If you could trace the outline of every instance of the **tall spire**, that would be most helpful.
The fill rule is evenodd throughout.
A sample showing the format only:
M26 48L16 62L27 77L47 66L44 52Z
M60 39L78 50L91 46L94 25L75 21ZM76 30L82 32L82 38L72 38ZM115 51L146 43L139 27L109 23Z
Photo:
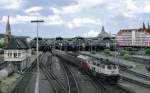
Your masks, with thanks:
M148 22L148 29L150 29L150 24Z
M101 32L105 32L105 29L103 25L102 28Z
M9 21L9 15L7 21L6 25L5 38L5 44L6 44L10 41L12 37L11 33L11 29Z
M9 21L9 15L8 17L6 27L6 35L11 35L11 29Z
M143 21L143 29L146 29L145 23Z

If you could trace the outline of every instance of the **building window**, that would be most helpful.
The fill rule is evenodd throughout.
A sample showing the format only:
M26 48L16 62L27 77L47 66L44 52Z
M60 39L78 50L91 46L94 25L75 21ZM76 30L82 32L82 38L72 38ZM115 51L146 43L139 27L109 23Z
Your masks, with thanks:
M12 53L8 53L8 57L12 57Z
M17 58L17 53L14 53L14 58Z
M18 57L21 57L21 53L18 53Z

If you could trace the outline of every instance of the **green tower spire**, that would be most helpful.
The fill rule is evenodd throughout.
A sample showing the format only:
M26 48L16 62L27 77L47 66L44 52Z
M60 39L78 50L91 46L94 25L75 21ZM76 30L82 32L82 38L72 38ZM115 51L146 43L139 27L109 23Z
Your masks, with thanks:
M5 38L5 43L8 43L10 40L12 36L11 35L11 29L9 19L9 15L7 21L6 25Z

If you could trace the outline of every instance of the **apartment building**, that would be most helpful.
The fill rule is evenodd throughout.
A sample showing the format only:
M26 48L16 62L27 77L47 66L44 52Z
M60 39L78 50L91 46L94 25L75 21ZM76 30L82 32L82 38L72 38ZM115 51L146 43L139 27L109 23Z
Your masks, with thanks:
M117 33L116 38L117 42L119 46L130 47L134 47L132 46L139 47L150 47L150 29L125 29L121 30Z

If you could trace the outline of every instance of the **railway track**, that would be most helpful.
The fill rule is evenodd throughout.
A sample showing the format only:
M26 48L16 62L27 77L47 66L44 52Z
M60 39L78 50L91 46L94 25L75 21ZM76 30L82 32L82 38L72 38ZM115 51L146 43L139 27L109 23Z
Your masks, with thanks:
M80 90L76 79L73 73L70 68L70 66L63 62L63 67L66 73L67 80L68 84L68 93L80 93Z
M116 84L118 85L111 85L105 84L102 82L98 80L94 79L95 80L91 79L93 80L95 84L92 86L97 87L96 88L99 92L97 93L136 93L134 91L130 89L123 86ZM65 60L69 62L69 57L68 60L64 58L64 61ZM59 57L62 59L63 59L63 58ZM97 88L98 85L99 87ZM97 89L99 88L99 90ZM73 58L73 60L74 60L74 59ZM91 78L91 77L90 76L90 78Z
M122 72L124 73L124 72L128 74L131 74L131 76L135 76L135 78L139 78L139 80L130 78L130 77L127 76L129 75L121 75L122 79L122 80L132 83L136 84L143 87L150 88L150 84L149 83L145 83L140 80L141 79L145 81L145 82L149 82L150 81L150 77L146 75L141 74L133 71L129 69L121 69Z
M123 86L119 84L111 86L113 87L113 90L118 90L115 92L120 93L135 93L135 91Z
M150 77L146 75L138 73L129 69L125 69L127 70L122 70L128 73L138 77L148 81L150 81Z
M97 92L95 93L102 93L102 92L98 84L95 83L89 76L85 74L84 77L85 75L88 80L93 86L96 90ZM65 68L62 62L60 62L60 64L63 69L65 73L64 73L66 77L67 81L68 91L68 93L71 93L70 90L69 80L67 74L65 70Z
M57 77L50 68L49 70L48 68L51 67L51 64L47 65L48 61L49 62L48 58L49 60L49 56L45 55L48 59L47 60L43 60L47 62L42 62L42 59L40 63L40 68L47 79L50 84L51 84L53 89L55 93L66 93L66 89L65 89L63 84Z
M146 88L150 88L150 85L136 80L129 78L125 76L122 76L122 80L135 84Z
M56 77L50 72L48 71L42 63L40 63L40 68L49 82L52 86L55 93L66 93L65 89L61 83L60 85L60 81L58 81Z
M138 80L134 79L135 78L132 79L126 75L123 75L122 78L124 81L127 81L131 83L134 83L141 86L148 88L150 88L150 84L146 83L144 83L144 82L148 81L150 81L150 77L146 75L138 73L134 71L133 71L129 69L133 67L129 67L125 65L121 64L119 64L121 71L125 72L126 73L131 74L131 75L136 77L137 78L144 80L145 81L143 82L142 81ZM87 55L85 56L89 56L94 58L99 59L99 58L93 56Z
M102 85L100 88L99 83L98 85L95 81L94 83L94 80L93 80L87 75L89 79L89 80L91 83L95 88L97 92L98 93L103 93L102 90L102 88L104 88Z
M93 81L95 82L97 86L99 86L100 91L98 92L101 93L136 93L134 91L130 89L119 84L114 85L110 85L103 82L99 80L95 79Z

